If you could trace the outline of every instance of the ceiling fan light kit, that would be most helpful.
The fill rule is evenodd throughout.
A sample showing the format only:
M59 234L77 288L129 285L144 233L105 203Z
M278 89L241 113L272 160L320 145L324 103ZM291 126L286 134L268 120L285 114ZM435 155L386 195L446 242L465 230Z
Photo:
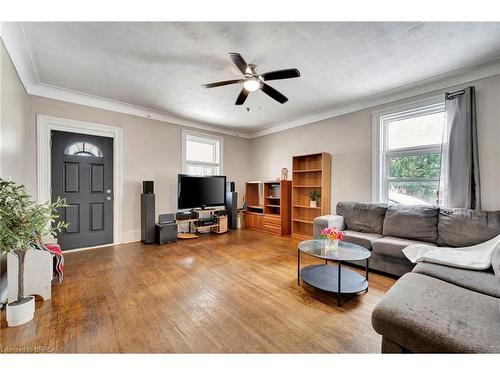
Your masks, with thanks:
M254 64L247 64L243 58L239 53L228 53L230 58L244 76L243 79L230 80L217 82L203 85L206 88L212 88L239 83L243 83L243 87L234 105L243 105L250 92L258 91L259 89L272 98L282 104L287 102L288 98L278 91L265 83L266 81L275 80L294 78L300 77L300 73L298 69L294 68L275 71L264 73L260 75L257 72L257 66Z
M262 84L262 82L259 78L251 77L246 79L245 80L243 84L243 85L246 90L250 92L253 92L261 88Z

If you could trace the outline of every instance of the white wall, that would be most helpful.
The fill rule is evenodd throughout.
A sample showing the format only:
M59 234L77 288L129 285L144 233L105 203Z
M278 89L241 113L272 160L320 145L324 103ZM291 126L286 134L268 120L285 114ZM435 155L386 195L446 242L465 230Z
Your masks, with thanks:
M27 127L26 118L29 100L27 95L7 52L1 40L0 41L0 178L6 178L11 177L20 183L26 183L26 159L24 156L26 149L26 139ZM6 277L6 257L0 256L0 303L6 299L7 284Z
M174 212L177 208L177 174L181 172L181 127L179 126L158 121L89 107L30 95L28 120L29 124L27 152L28 162L28 185L34 192L36 185L36 134L35 127L37 114L117 126L123 128L123 172L124 192L123 223L124 241L140 239L140 195L142 187L142 180L154 180L156 196L156 214ZM226 135L221 135L224 137L223 170L229 181L235 181L241 200L244 189L244 183L250 176L250 140Z
M404 102L399 101L306 125L251 140L252 170L252 179L273 178L278 175L281 168L286 167L291 171L291 157L297 155L318 152L328 152L332 154L332 167L331 190L332 212L334 212L337 202L346 200L371 201L371 167L372 159L371 140L372 112ZM500 210L500 194L498 193L500 185L500 152L498 144L500 139L500 77L499 75L449 88L450 91L469 85L476 86L479 153L483 210ZM428 95L436 95L435 91ZM410 100L426 97L421 96Z
M0 109L1 107L0 122L0 177L5 178L12 177L15 181L25 184L27 181L27 168L25 155L26 149L27 123L27 113L29 101L29 97L24 88L21 82L6 50L2 42L0 42L1 80Z

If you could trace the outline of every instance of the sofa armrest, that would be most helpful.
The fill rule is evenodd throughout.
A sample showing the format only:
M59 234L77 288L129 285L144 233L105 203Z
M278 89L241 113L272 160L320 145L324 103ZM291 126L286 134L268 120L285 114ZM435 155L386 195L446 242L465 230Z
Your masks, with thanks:
M317 239L321 232L325 228L331 227L335 227L340 230L345 230L345 224L344 217L340 215L323 215L325 216L316 217L313 222L314 223L313 230L313 237Z

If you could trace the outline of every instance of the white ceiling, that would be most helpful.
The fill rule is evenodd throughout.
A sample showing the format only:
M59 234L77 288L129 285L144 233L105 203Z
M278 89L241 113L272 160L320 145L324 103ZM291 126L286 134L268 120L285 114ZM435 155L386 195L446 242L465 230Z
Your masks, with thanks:
M39 83L148 108L188 120L209 124L235 131L252 132L268 126L407 85L460 69L469 68L500 57L500 23L430 23L424 22L396 23L123 23L41 22L22 24ZM240 73L227 57L227 52L240 52L248 62L257 64L259 72L296 67L301 71L301 78L270 82L291 100L285 104L279 104L260 91L251 94L244 106L235 106L234 102L241 88L237 85L209 89L201 88L202 83L239 78Z

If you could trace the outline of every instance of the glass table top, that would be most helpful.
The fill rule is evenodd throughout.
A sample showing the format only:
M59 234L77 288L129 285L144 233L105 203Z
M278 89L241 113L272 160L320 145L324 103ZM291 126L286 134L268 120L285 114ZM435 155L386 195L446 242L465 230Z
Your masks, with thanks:
M323 238L318 240L309 240L303 241L298 244L298 249L302 252L318 258L337 261L353 261L366 259L370 257L370 251L365 248L358 245L346 242L339 242L338 248L335 250L327 250Z

